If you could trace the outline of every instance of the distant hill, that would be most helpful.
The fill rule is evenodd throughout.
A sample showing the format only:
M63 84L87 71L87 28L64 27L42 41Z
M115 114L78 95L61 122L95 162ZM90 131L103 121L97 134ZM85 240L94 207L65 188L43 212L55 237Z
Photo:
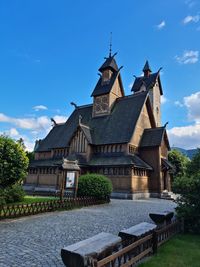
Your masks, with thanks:
M189 158L192 159L193 156L197 153L197 149L191 149L187 150L182 148L177 147L173 147L170 149L174 149L178 150Z

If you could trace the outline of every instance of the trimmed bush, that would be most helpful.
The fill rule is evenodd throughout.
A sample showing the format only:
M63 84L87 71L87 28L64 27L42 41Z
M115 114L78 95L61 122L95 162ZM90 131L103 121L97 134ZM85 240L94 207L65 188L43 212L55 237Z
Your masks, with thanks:
M109 197L112 191L112 184L110 180L106 177L105 176L93 173L89 174L86 174L79 177L78 188L78 196L84 196L95 197L100 199L104 199Z
M25 194L25 193L21 185L16 184L10 187L8 187L4 190L4 194L5 202L8 203L20 202L23 201Z

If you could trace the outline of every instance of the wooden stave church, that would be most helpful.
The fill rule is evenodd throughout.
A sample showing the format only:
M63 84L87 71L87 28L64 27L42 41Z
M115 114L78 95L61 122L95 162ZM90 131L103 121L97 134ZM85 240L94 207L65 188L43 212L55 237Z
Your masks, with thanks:
M160 77L160 70L153 74L147 60L143 69L144 76L136 77L131 90L134 94L125 96L123 85L120 72L121 68L118 68L114 55L109 54L102 66L99 68L100 76L91 96L93 97L93 104L81 106L72 103L75 108L68 120L64 123L57 124L54 120L54 126L48 134L43 140L36 141L35 150L35 159L30 162L29 172L24 184L25 191L40 193L53 193L58 191L63 188L69 192L76 186L79 176L88 172L93 172L103 174L109 178L113 185L112 197L131 199L145 197L160 197L164 190L171 191L171 183L170 170L173 168L167 159L170 148L166 130L166 125L161 127L161 113L160 109L163 92ZM67 181L69 173L74 173L74 179L73 185L69 185Z

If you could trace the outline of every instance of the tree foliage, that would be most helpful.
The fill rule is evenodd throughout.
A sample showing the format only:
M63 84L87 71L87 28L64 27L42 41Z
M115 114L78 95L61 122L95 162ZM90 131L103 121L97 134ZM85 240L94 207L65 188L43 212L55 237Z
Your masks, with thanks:
M100 199L104 199L110 196L110 195L112 191L112 185L110 180L106 177L105 176L93 173L89 174L86 174L79 177L78 188L78 196L85 196L96 197Z
M186 172L187 173L183 176L176 177L175 181L174 182L174 192L178 194L180 194L180 196L177 200L177 213L178 217L183 218L185 223L185 227L186 231L200 234L200 149L198 149L198 152L188 164Z
M198 148L197 151L190 162L189 163L187 167L187 174L190 175L194 175L199 172L200 172L200 148Z
M13 185L23 180L27 174L27 170L29 162L23 147L19 142L16 142L10 138L6 136L0 136L0 186L1 188L5 188Z
M181 176L185 175L188 163L189 163L189 161L188 157L187 157L179 151L175 149L169 152L168 158L170 162L171 162L174 167L174 177Z

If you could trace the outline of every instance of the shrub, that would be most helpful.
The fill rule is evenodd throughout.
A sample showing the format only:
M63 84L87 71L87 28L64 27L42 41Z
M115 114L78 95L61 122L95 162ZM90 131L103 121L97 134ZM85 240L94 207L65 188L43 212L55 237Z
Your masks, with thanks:
M110 180L106 177L105 176L93 173L89 174L86 174L79 177L78 188L78 196L86 196L95 197L100 199L104 199L109 197L112 191L112 185Z
M177 212L177 216L184 219L185 229L186 232L191 232L200 234L200 193L199 195L200 189L200 172L198 172L198 173L194 175L181 177L177 177L174 183L174 192L180 194L180 196L177 201L178 206L177 206L176 210Z
M6 204L5 196L5 193L3 189L0 189L0 209L1 207L2 206Z
M7 188L4 190L4 194L5 202L7 203L11 203L23 201L25 194L25 193L21 185L16 184L12 186Z

